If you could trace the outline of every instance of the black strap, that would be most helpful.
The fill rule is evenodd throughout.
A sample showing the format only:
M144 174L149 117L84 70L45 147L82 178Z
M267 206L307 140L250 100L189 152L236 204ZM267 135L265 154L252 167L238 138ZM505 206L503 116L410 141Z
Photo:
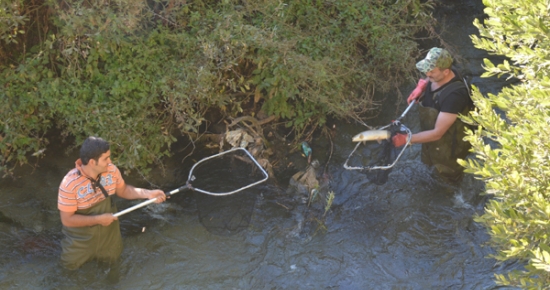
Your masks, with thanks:
M86 178L90 180L94 192L96 191L96 187L99 187L105 198L107 198L109 197L108 193L105 188L104 188L100 182L101 175L100 174L96 180L95 180L87 176L85 176ZM78 174L82 176L81 172L78 169Z
M434 105L438 108L435 108L439 111L441 110L440 106L443 101L449 94L450 93L461 87L466 87L463 81L457 80L455 82L449 83L443 87L440 91L434 93L432 97L434 101ZM447 92L444 95L443 92Z
M94 187L98 186L106 199L109 196L106 190L102 185L99 180L100 180L100 175L97 180L94 181L94 180L90 178L90 179L92 183L92 188L93 186L95 192L96 188Z

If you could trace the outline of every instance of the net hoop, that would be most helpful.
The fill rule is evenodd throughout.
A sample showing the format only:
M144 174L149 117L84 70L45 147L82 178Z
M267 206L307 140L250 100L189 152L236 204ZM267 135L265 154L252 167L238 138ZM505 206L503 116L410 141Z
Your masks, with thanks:
M217 196L224 196L233 194L249 188L259 184L267 180L268 178L268 174L252 155L244 148L240 147L236 147L225 151L205 158L194 164L190 170L186 184L187 187L195 191L210 195ZM260 180L232 191L226 192L212 192L193 187L192 187L190 182L194 181L196 179L193 175L193 171L197 165L203 162L226 154L230 153L235 151L243 151L253 162L257 166L264 177Z
M194 164L189 173L188 179L185 185L165 193L167 197L175 194L186 189L190 189L199 192L215 196L224 196L233 194L256 185L265 181L268 179L268 174L263 168L249 152L244 148L240 147L236 147L209 157L207 157ZM225 192L217 193L207 191L192 187L190 181L196 180L192 173L195 167L199 164L210 159L239 150L245 151L245 153L253 162L260 170L260 171L264 176L264 178L251 184L229 192ZM158 198L153 198L135 205L131 207L114 214L112 216L118 217L155 202Z
M405 151L406 148L411 145L410 141L412 136L412 133L410 129L398 121L395 121L390 124L379 128L376 130L381 130L389 127L392 125L398 125L401 131L405 131L407 134L407 141L393 163L387 165L381 166L349 166L348 163L350 159L355 152L358 148L363 142L357 142L357 144L353 150L347 158L343 166L347 170L365 170L369 171L374 170L386 170L390 169L394 166Z

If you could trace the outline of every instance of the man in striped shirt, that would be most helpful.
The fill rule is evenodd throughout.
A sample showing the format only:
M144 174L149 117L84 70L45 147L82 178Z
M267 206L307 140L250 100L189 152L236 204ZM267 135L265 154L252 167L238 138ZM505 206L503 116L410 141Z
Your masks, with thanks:
M118 212L111 197L115 195L127 199L157 199L156 203L165 202L166 196L162 190L150 190L134 187L125 183L118 168L110 162L110 144L101 138L95 137L89 137L84 142L80 150L80 158L75 163L75 168L67 173L60 185L58 195L58 207L65 237L62 242L62 250L61 261L64 267L71 269L76 269L90 259L113 261L119 257L122 250L122 241L118 219L112 214Z

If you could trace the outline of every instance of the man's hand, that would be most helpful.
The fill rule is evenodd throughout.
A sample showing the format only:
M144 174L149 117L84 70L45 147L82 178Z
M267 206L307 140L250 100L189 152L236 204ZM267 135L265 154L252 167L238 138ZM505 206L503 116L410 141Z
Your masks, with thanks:
M155 204L156 203L161 203L165 201L167 197L165 193L161 190L158 189L154 190L149 190L147 199L152 199L156 198Z
M117 187L116 194L120 197L126 199L152 199L157 198L154 203L161 203L165 201L167 197L163 191L158 189L151 190L142 188L137 188L131 185L125 184L123 186Z
M408 104L409 104L414 101L418 101L418 99L422 94L424 92L427 85L428 81L424 79L420 79L416 87L411 93L407 99Z
M103 214L95 216L96 220L98 224L104 226L108 226L113 222L119 218L115 217L112 213L106 213L104 214Z
M407 142L407 134L404 134L398 133L392 137L392 142L395 148L396 147L400 147L406 144Z

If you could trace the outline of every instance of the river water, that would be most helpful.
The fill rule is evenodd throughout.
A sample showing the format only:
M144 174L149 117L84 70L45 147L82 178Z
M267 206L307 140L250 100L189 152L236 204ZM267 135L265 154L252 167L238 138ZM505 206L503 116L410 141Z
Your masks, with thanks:
M389 175L389 181L382 185L371 184L362 173L342 168L355 144L350 141L352 136L366 129L358 124L337 123L332 152L329 159L330 140L319 138L312 142L314 155L324 166L328 160L329 188L336 194L332 206L325 214L323 207L308 206L303 197L288 190L285 183L272 180L240 193L225 197L214 197L190 191L179 192L162 205L151 205L120 217L124 248L120 261L115 264L89 262L76 271L65 271L59 265L61 226L56 205L58 186L65 173L73 167L78 152L66 152L62 143L52 145L45 152L45 157L36 164L36 168L27 167L17 170L18 180L4 179L0 181L0 289L496 289L494 274L521 267L514 263L500 264L487 256L494 251L485 245L489 237L484 228L473 221L473 215L482 213L487 198L479 195L484 185L468 174L459 185L453 186L432 177L428 168L420 162L420 145L411 146ZM442 36L465 60L464 64L478 76L481 72L483 53L472 48L468 35L476 32L471 23L474 17L479 17L483 7L476 1L455 1L457 6L438 11L440 19L452 22L454 29ZM166 162L167 175L158 186L168 189L184 185L190 165L180 163L182 156L177 155ZM387 107L376 122L383 125L398 116L406 107L401 102L396 111L395 100L388 96ZM473 79L483 92L496 93L504 85L501 81ZM419 130L417 112L415 108L402 121L415 132ZM202 177L215 184L225 172L223 166ZM151 185L138 176L129 175L126 179L129 184L146 187ZM296 164L296 170L305 168L305 159L296 153L289 158ZM120 200L116 202L121 210L136 203Z

